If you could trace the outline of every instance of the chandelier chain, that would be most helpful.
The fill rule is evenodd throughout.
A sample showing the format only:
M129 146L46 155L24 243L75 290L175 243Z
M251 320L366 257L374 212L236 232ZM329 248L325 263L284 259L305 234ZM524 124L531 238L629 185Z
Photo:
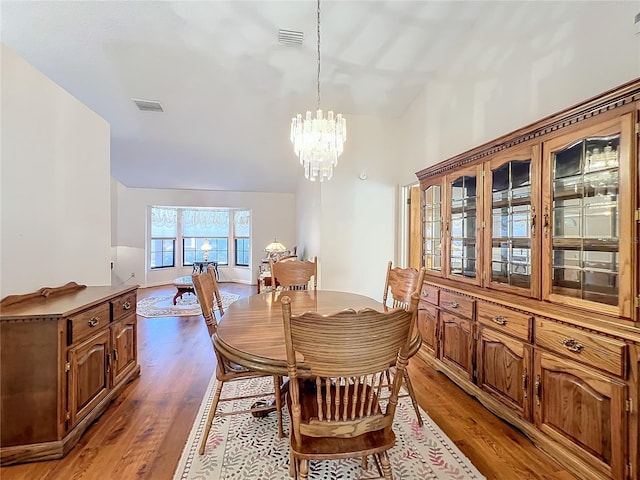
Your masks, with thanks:
M317 105L318 111L320 108L320 73L321 69L320 54L320 46L321 48L320 41L320 0L318 0L317 3Z

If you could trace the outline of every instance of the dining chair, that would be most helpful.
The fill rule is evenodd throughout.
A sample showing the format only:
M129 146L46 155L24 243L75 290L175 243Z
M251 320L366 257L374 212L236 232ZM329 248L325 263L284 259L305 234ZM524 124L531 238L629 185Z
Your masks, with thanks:
M214 350L217 360L216 371L217 387L213 398L199 450L199 455L203 455L206 443L217 409L219 402L223 402L262 397L274 396L277 416L278 432L280 438L284 437L282 423L281 376L273 376L274 386L274 391L227 398L221 397L223 387L225 383L238 380L245 380L272 375L248 369L231 361L219 352L213 343L213 337L217 330L218 324L215 314L216 309L221 317L225 315L220 294L213 267L209 264L209 269L201 274L192 274L192 280ZM273 406L267 405L265 401L262 405L255 403L249 409L237 410L229 412L220 413L219 416L248 413L267 412L273 410Z
M289 381L287 404L291 420L290 439L290 476L304 480L308 479L309 461L360 457L365 468L367 456L372 455L381 478L392 479L393 475L387 452L396 444L392 425L397 405L418 305L418 295L414 293L407 310L400 308L385 312L368 309L357 311L349 309L330 315L307 312L297 315L291 315L291 302L286 292L281 300L282 306ZM394 375L388 400L380 402L390 365L394 365L398 374Z
M407 309L410 305L412 294L420 292L426 271L423 267L419 271L414 268L392 268L392 261L389 261L387 271L385 286L383 296L383 302L385 309L390 308L402 308ZM410 378L408 370L404 369L404 381L417 417L419 426L423 427L423 421ZM413 329L413 335L408 354L409 359L415 355L420 349L422 342L422 338L416 323ZM389 297L389 291L392 295Z
M295 259L279 260L275 262L270 261L270 268L272 280L271 285L278 285L284 290L306 290L310 288L310 283L313 290L317 290L317 257L314 257L313 261L303 261Z

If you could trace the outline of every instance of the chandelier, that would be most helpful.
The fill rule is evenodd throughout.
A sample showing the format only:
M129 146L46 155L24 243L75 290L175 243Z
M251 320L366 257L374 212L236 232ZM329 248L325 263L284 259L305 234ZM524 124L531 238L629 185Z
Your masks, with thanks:
M306 178L312 181L319 179L320 182L331 179L334 168L337 164L338 157L343 153L343 144L346 139L346 122L340 113L334 116L334 111L328 111L326 119L320 107L320 73L321 69L320 58L320 0L318 0L317 5L317 106L316 117L312 119L312 113L308 110L304 119L300 113L292 119L290 137L294 147L294 151L304 168Z

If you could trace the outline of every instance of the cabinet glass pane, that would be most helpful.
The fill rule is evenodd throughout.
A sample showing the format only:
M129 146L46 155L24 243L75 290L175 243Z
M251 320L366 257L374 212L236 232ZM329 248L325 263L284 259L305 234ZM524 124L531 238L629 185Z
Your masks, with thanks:
M525 288L529 288L531 283L531 231L532 207L531 160L514 161L506 163L491 171L492 201L492 256L491 281L508 285Z
M476 278L476 236L477 214L476 208L477 202L477 184L475 176L462 176L453 181L450 185L451 196L450 231L450 268L451 274L472 278Z
M552 292L560 294L611 305L618 305L619 277L619 213L619 135L606 137L585 138L553 156L553 230L552 234L553 264Z
M425 269L433 271L442 271L442 217L441 188L438 184L426 188L423 192L424 199L423 204L423 237L424 241L423 248Z

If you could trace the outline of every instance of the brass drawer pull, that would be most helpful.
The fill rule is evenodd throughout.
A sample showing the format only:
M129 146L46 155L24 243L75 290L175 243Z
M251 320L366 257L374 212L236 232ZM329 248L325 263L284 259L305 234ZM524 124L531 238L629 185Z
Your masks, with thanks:
M422 295L423 297L427 297L429 296L429 292L425 290L422 291Z
M528 381L528 377L526 369L525 369L523 374L522 375L522 381L523 397L526 398L527 398Z
M88 326L91 327L97 326L99 323L99 317L92 317L88 322Z
M125 310L129 310L131 307L131 303L128 301L126 301L126 302L122 304L123 309Z
M537 375L536 381L534 384L534 388L536 400L536 405L540 407L541 401L540 403L541 387L541 380L539 375Z
M501 315L497 315L492 318L492 321L497 324L502 326L506 325L507 321L505 317Z
M579 353L584 348L582 344L573 339L563 339L562 342L563 346L569 350L573 352L577 352Z
M458 308L460 306L458 302L454 301L450 301L452 302L449 302L449 306L452 308Z

